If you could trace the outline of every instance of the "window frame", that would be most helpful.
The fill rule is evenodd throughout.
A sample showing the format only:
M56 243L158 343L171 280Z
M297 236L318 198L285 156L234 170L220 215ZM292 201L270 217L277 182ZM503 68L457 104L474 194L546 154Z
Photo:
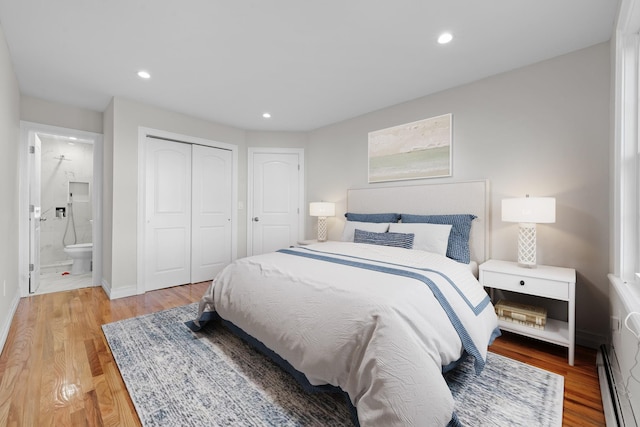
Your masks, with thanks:
M613 152L612 183L613 187L612 220L611 270L614 275L627 282L640 282L640 239L640 148L638 137L638 127L640 75L639 71L640 49L640 0L621 0L612 45L614 50L613 69Z

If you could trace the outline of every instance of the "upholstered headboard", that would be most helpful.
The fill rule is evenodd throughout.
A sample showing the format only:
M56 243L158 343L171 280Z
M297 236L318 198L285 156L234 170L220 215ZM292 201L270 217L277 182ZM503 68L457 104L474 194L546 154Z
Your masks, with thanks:
M479 264L489 258L489 182L485 180L475 181L415 185L353 189L348 190L347 199L347 212L362 213L383 213L388 212L429 215L434 214L472 214L478 217L472 223L470 241L471 259Z

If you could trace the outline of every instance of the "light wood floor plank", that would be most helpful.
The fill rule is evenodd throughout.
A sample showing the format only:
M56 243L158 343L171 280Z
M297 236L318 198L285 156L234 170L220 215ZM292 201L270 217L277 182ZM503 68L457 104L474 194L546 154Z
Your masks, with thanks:
M101 329L100 325L198 301L209 284L201 283L155 291L142 295L110 301L102 289L96 287L34 296L22 299L15 314L0 361L0 426L140 426L140 422ZM575 367L568 366L566 349L506 333L489 348L494 352L563 375L565 379L564 410L563 426L605 426L600 395L594 350L577 347Z

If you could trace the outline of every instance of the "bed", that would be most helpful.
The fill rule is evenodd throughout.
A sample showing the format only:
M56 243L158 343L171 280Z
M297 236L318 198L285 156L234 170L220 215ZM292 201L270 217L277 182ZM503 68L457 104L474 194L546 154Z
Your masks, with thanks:
M472 266L486 257L487 181L465 183L349 190L346 220L341 240L283 249L279 251L237 260L220 272L201 299L196 327L212 317L220 317L252 341L292 368L304 381L314 387L335 386L347 393L361 426L458 425L451 395L442 374L467 357L473 357L477 374L482 372L489 344L500 333L490 299L475 277ZM393 204L389 206L388 194L393 194ZM425 209L424 198L431 209Z

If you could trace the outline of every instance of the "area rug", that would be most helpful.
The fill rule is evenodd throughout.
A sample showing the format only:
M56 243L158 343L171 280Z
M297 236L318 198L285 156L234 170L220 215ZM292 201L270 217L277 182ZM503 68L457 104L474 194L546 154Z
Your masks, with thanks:
M191 332L183 323L194 318L197 312L197 303L103 325L104 333L143 426L353 426L349 405L342 394L326 393L311 394L304 391L292 377L269 359L250 347L220 324L196 333ZM445 377L455 399L456 413L460 422L467 426L560 426L562 421L563 377L489 352L487 365L480 376L474 375L472 364L465 362Z

